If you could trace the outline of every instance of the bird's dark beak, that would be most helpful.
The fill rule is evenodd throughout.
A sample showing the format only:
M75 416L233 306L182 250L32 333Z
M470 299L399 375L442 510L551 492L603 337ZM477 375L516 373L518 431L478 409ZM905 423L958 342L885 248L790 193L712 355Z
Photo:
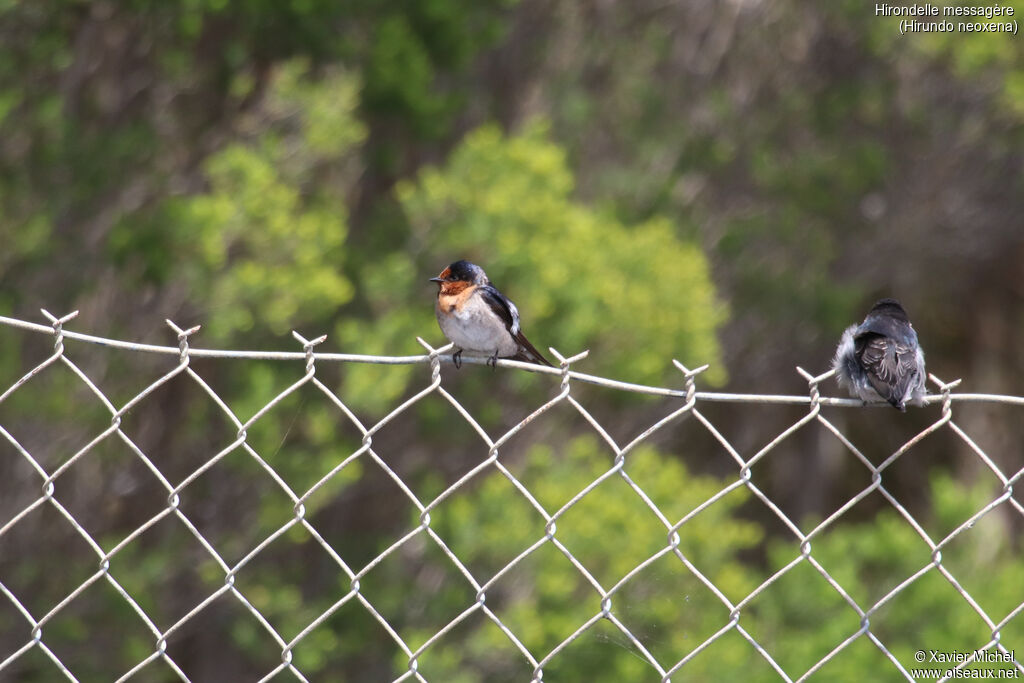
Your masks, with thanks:
M445 282L442 278L438 277L434 277L429 279L429 281L439 283Z

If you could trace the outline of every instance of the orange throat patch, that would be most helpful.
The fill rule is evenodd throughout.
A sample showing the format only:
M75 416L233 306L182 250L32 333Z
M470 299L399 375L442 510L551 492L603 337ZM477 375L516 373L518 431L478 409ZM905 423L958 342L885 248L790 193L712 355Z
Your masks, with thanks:
M472 295L476 288L472 283L464 281L457 281L455 282L446 282L442 283L438 296L437 303L437 307L439 311L450 313L457 311L461 311L465 303Z
M440 287L439 296L452 297L462 294L466 290L474 286L472 283L465 281L456 281L452 282L443 282Z

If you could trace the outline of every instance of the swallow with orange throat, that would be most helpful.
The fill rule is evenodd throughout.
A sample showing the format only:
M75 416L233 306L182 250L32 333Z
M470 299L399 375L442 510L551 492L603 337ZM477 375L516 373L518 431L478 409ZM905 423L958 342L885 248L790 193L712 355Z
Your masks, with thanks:
M454 344L457 350L453 355L453 361L459 369L463 352L476 356L486 357L488 364L495 368L497 358L506 358L548 366L552 365L527 339L521 331L519 313L515 305L491 284L482 268L465 260L459 260L449 265L436 277L429 280L440 285L435 307L436 316L441 330L447 339Z

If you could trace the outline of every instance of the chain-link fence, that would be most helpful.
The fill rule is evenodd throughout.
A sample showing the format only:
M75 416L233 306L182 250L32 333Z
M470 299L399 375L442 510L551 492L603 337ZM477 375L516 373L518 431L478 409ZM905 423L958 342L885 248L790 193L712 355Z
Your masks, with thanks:
M1003 633L1024 609L1024 570L1019 575L1011 604L981 604L944 561L943 550L996 510L1024 517L1024 506L1012 494L1024 468L1006 472L953 418L959 403L999 403L1024 407L1022 397L952 393L959 382L944 382L935 377L925 411L933 411L935 420L876 465L822 411L823 406L861 408L860 400L824 397L822 383L832 372L815 376L797 368L809 386L807 396L732 394L696 391L701 368L691 369L674 360L680 372L680 388L641 386L572 371L586 353L565 357L551 348L561 367L547 368L504 360L497 365L555 376L554 395L500 435L489 433L474 414L474 406L463 405L446 388L440 369L450 347L433 348L419 339L426 352L419 356L377 357L315 352L324 337L308 340L295 333L301 352L242 352L190 348L189 339L199 328L182 330L168 320L178 346L151 346L95 337L63 329L75 314L58 318L45 312L50 326L1 317L2 326L27 331L25 344L52 344L53 352L35 367L18 369L19 378L0 394L0 405L59 366L68 369L106 413L109 425L50 467L17 438L15 427L0 420L0 436L20 468L31 467L32 476L0 481L0 543L14 535L26 520L47 510L51 524L66 526L91 549L94 564L63 593L44 600L29 593L32 581L7 575L26 568L19 557L0 557L0 610L0 680L16 680L31 657L70 680L86 680L73 659L51 647L48 631L81 595L105 584L122 607L116 624L107 615L77 636L81 642L105 642L104 631L148 633L148 647L129 669L108 671L110 680L197 680L177 660L170 643L214 605L227 601L250 617L253 628L271 639L280 663L263 672L261 680L310 680L294 653L331 629L331 618L343 609L361 609L388 634L400 673L393 680L429 680L420 665L442 641L468 623L493 625L532 681L539 683L569 648L600 624L614 628L617 638L605 646L627 648L653 680L691 680L686 667L720 640L740 638L780 680L833 679L821 670L846 651L868 647L880 660L878 679L965 678L977 665L999 660L999 668L980 669L1006 678L1024 675L1022 659ZM886 487L886 471L923 440L938 431L963 443L1002 486L997 495L943 536L930 532ZM882 496L928 548L931 556L919 569L868 601L853 594L812 549L812 545L868 496ZM790 516L752 480L751 469L799 430L817 423L865 469L871 483L812 527ZM683 541L695 518L739 490L779 523L797 551L793 559L739 598L706 570L705 559L687 552ZM788 670L779 651L749 626L748 611L758 599L797 567L812 567L858 623L807 670ZM306 489L296 490L276 469L271 458L256 449L246 434L270 411L297 391L310 389L357 431L361 444ZM557 508L543 502L501 457L504 446L556 406L571 407L611 453L602 472ZM414 508L418 522L369 560L354 565L307 513L309 503L357 466L380 469ZM123 427L123 418L175 377L194 384L230 422L233 438L221 450L200 455L201 464L185 476L169 476L166 464L147 455ZM428 498L419 496L374 444L379 432L418 403L438 400L450 406L480 439L478 462ZM732 459L734 474L723 487L681 516L670 516L629 472L630 454L659 430L684 420L694 422ZM502 477L543 523L543 532L486 576L469 564L431 522L439 506L474 489L487 477ZM184 505L201 476L239 452L256 465L255 473L288 499L292 511L288 519L233 558L202 531L204 524ZM110 440L122 442L158 483L163 497L155 513L120 537L98 538L64 501L66 474ZM497 585L543 549L556 551L568 561L595 606L592 613L554 646L539 651L491 599ZM640 503L659 525L658 550L611 580L599 575L559 534L558 524L589 495L613 479ZM666 560L675 562L712 594L720 625L671 660L653 650L618 606L627 586L646 580L646 568ZM912 662L893 650L872 617L923 577L940 577L950 588L943 599L961 601L983 625L988 640L954 643L963 656L937 664L935 674L922 674L912 667L936 661L925 649ZM344 587L296 632L286 632L259 608L260 598L241 585L241 579L276 540L298 531L307 534ZM434 633L409 635L363 586L381 565L422 542L432 544L472 597ZM148 530L171 521L197 542L219 586L171 620L155 617L147 591L118 573L119 561L130 553L134 560ZM318 368L338 362L428 366L426 385L370 425L363 422L340 395L317 376ZM250 416L239 415L190 364L196 358L293 362L298 379ZM167 371L125 400L113 401L77 363L65 345L71 340L83 345L101 345L125 355L143 353L167 355ZM573 394L583 382L619 392L667 397L678 405L626 443L616 440ZM715 401L738 408L760 403L804 407L807 412L755 452L740 452L701 409ZM58 549L52 549L52 563L44 571L58 573L68 570ZM94 506L111 505L111 489L95 492ZM10 502L30 489L35 492L12 510Z

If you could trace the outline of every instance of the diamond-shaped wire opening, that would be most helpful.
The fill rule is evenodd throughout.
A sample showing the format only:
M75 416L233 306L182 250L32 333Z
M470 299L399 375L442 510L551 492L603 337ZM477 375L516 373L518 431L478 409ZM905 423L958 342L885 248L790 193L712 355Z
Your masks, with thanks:
M54 498L61 503L81 526L95 539L111 546L167 508L168 488L138 456L134 450L115 432L96 444L81 458L72 463L55 481Z
M545 520L508 478L493 466L480 473L474 481L476 485L458 491L438 504L431 512L431 527L474 576L481 582L487 581L545 533Z
M412 396L375 424L362 427L359 432L365 431L361 446L348 454L336 464L327 475L314 484L311 498L341 471L359 463L360 487L355 487L348 499L343 501L349 510L373 520L372 525L392 529L400 535L406 526L405 521L409 517L403 512L411 507L417 515L423 512L423 505L400 473L401 469L397 462L392 462L378 453L381 431L389 429L396 421L408 416L412 410L432 393L432 389L428 388ZM355 551L365 553L365 544L356 543ZM343 409L336 400L335 407L347 413L351 410L346 405ZM330 401L325 385L319 388ZM399 454L404 450L400 447L394 447ZM350 414L350 419L359 419ZM339 541L329 540L333 544Z
M423 634L437 632L475 602L476 591L473 586L426 530L409 537L399 546L391 546L388 553L371 569L360 578L360 593L398 634L411 650L418 648L428 639ZM412 640L414 634L421 640Z
M560 399L556 393L537 405L521 422L502 425L502 431L495 433L494 440L498 443L502 462L516 470L522 454L528 452L534 445L543 444L550 445L558 453L563 452L565 444L573 443L579 434L595 437L601 441L610 461L615 452L606 445L606 440L599 434L577 407L573 406L569 399Z
M867 635L863 634L850 642L820 667L811 677L810 681L834 681L838 683L857 683L862 680L863 671L871 671L872 681L899 683L905 683L907 678L896 665L891 662L884 652L875 645ZM898 657L897 661L907 670L917 666L912 657ZM787 672L795 678L805 674L804 670Z
M828 654L837 645L860 629L861 618L843 596L806 559L791 564L787 563L778 569L790 568L742 606L740 623L755 640L760 643L783 669L794 677L800 676ZM836 579L845 592L849 592L843 580Z
M942 565L981 608L995 621L1002 620L1014 606L1024 601L1024 583L1021 579L1024 568L1019 560L1015 562L1010 549L1007 545L1010 508L1004 504L995 508L942 546Z
M982 646L990 640L991 632L984 620L937 569L933 567L918 576L884 604L877 607L871 615L871 629L904 666L913 666L913 654L918 650L960 651Z
M544 680L563 681L586 680L629 681L639 683L658 683L662 676L623 632L606 619L599 619L569 643L549 662L544 666Z
M928 497L931 492L929 473L946 469L944 451L949 447L951 434L947 427L942 426L913 441L909 440L888 453L879 454L884 460L878 466L885 466L881 473L883 487L932 533L928 527L931 505ZM982 475L986 481L994 483L998 480L990 474ZM934 529L935 534L943 534L939 529Z
M287 396L248 428L246 440L277 473L297 495L301 496L316 485L361 447L363 434L344 413L337 408L323 392L311 383L307 383ZM323 494L339 495L346 485L353 483L357 467L341 476L331 476L322 484ZM363 463L363 456L359 457L359 465Z
M366 458L358 485L346 489L324 506L315 506L307 521L324 541L355 573L369 563L388 545L400 539L418 527L419 509L402 488L367 452L360 459Z
M787 517L809 532L811 528L804 520L812 516L827 526L834 523L868 519L879 509L888 505L874 491L877 486L874 481L870 453L866 453L842 432L836 433L835 425L824 418L818 418L810 422L772 450L760 464L751 470L755 482ZM814 482L813 486L802 486L798 494L783 494L792 487L794 473L798 473L801 481ZM882 473L882 484L888 482L888 473Z
M128 670L140 659L153 651L155 638L144 622L105 577L101 577L82 590L43 626L42 639L79 680L107 680L116 672Z
M791 535L790 523L806 531L813 529L801 520L812 515L820 520L846 518L850 513L849 508L859 496L871 496L872 474L852 450L817 420L810 420L773 445L766 445L752 457L758 458L750 470L750 483L768 499L763 501L754 491L756 500L748 508L764 516L769 529ZM794 494L782 495L783 491L792 491L794 476L809 482L815 482L814 486L800 486ZM840 471L846 472L846 476L837 477Z
M529 680L533 669L529 662L498 625L485 614L482 609L476 609L431 643L417 658L418 672L428 681L449 681L464 678L498 683L502 682L511 683ZM421 643L435 636L435 630L411 633L411 642ZM408 668L396 657L396 669L400 672Z
M747 683L778 683L785 680L773 667L770 661L760 654L750 642L739 633L737 628L726 630L716 637L694 656L679 670L671 676L671 682L704 681L711 683L729 683L733 681L743 681ZM664 662L666 670L676 662ZM692 643L694 648L704 643Z
M459 369L447 364L441 364L441 385L461 405L472 408L471 412L485 430L494 434L498 434L523 420L531 411L530 406L538 406L558 392L558 378L549 376L517 371L509 368L489 368L476 365L466 365ZM515 395L522 400L510 402L503 397ZM425 372L422 383L415 386L427 385L429 377Z
M111 554L109 561L109 573L133 599L160 631L165 631L224 585L225 574L221 567L176 515L169 513L131 539L118 544L115 551L114 544L105 544L104 549Z
M3 477L4 485L4 494L0 496L0 528L4 527L27 508L38 501L43 497L43 484L45 479L18 449L18 448L0 433L0 473Z
M811 541L811 557L840 584L850 597L865 610L897 587L908 577L931 561L931 548L908 521L893 510L883 510L868 521L856 524L839 521L817 533ZM797 542L787 540L776 546L772 554L774 567L779 567L801 555ZM874 504L867 497L848 510L852 518L864 517L857 508L874 509Z
M94 439L111 428L111 413L83 381L62 360L58 360L10 394L0 405L0 424L43 469L52 474Z
M316 376L353 411L367 427L382 419L403 402L431 384L431 370L429 366L401 366L367 363L329 363L317 361ZM422 353L424 348L413 342L410 353ZM442 363L442 371L447 367Z
M600 611L600 596L597 590L552 541L547 541L540 544L501 574L487 587L487 606L538 660L545 656Z
M350 581L339 576L336 591L339 601L344 600L341 605L331 605L331 611L317 616L323 620L295 644L292 652L295 667L313 680L320 680L321 676L345 669L359 671L367 680L390 681L407 670L408 659L381 623L371 614L350 589ZM294 675L283 672L271 680L294 680Z
M93 549L51 502L46 502L24 516L0 538L0 580L36 619L40 619L98 570L99 560ZM27 636L30 629L25 622L14 622L11 626L18 632L23 631ZM6 597L0 592L0 601L7 601Z
M320 511L336 506L340 497L351 490L352 485L363 477L366 464L373 458L367 454L371 445L370 441L366 441L366 428L359 419L339 397L317 378L311 384L318 394L314 400L322 407L314 412L310 424L320 436L316 449L323 471L306 485L299 485L296 490L308 518Z
M927 473L928 490L930 499L924 511L913 510L915 518L923 529L937 543L972 531L990 517L1001 521L999 538L1008 540L1013 538L1012 527L1020 518L1006 497L1003 482L988 470L976 472L976 476L954 476L941 469L935 468ZM924 478L923 473L919 472L918 479Z
M585 431L579 436L561 439L557 444L533 440L528 433L520 432L510 438L509 443L514 447L524 449L526 456L517 461L506 462L504 456L502 460L514 477L548 514L554 514L561 509L578 497L599 480L604 481L617 475L611 471L615 465L615 453L605 442L591 432Z
M295 524L249 558L237 569L234 586L286 641L290 641L348 591L349 577L328 552L303 525Z
M749 460L757 453L771 444L789 429L808 418L809 410L807 406L759 404L754 403L744 406L744 421L738 422L729 419L730 413L736 409L731 404L723 402L703 402L697 401L696 407L703 416L745 460Z
M604 586L610 586L652 555L668 545L666 529L616 471L591 490L556 519L558 539L581 564L588 568L593 577Z
M692 411L677 418L674 425L668 425L662 431L666 433L666 438L662 439L658 445L659 452L669 455L682 461L688 470L695 475L709 475L719 479L731 479L737 477L740 466L736 458L722 442L701 421L708 419L703 414L704 406L697 404ZM668 517L681 517L682 513L676 515L674 510Z
M592 511L596 506L607 523L616 515L608 515L608 505L630 504L634 498L617 475L619 468L614 465L614 452L591 435L585 435L570 440L558 449L542 444L533 446L523 461L502 472L536 513L537 519L546 520L549 515L555 528L570 519L566 537L581 545L592 544L595 536L594 521L585 513L572 513L579 506ZM628 496L621 499L613 498L608 491L611 485ZM514 435L513 439L526 439L521 432ZM605 501L606 505L601 508L600 501Z
M65 337L65 353L60 365L66 367L68 360L98 388L108 402L117 408L122 407L134 398L145 388L167 376L179 373L180 360L177 355L163 354L126 354L123 350L86 343ZM169 338L161 333L156 342L166 342Z
M182 621L167 639L167 652L191 681L246 680L258 680L281 662L281 647L250 610L231 591L221 594ZM147 665L160 670L166 666L158 661Z
M179 510L224 560L229 564L237 562L272 533L294 518L294 502L243 444L233 450L190 482L179 494ZM181 482L170 482L177 487Z
M121 430L148 458L153 465L174 485L205 465L218 453L236 439L237 427L195 378L196 365L201 363L193 362L188 370L177 374L131 407L121 418Z
M43 649L44 645L34 644L22 652L19 656L5 667L2 672L6 680L19 682L46 681L60 681L71 680L62 671L62 666L54 661L55 655L49 657ZM24 643L19 643L19 646L28 643L30 639L26 638ZM4 657L0 655L0 662L4 662Z
M651 560L617 588L611 598L611 611L633 636L663 667L667 668L685 656L729 622L730 610L716 594L673 553L669 552ZM629 642L629 651L636 648L622 631L616 628L617 636L611 635L609 641L621 645ZM728 580L723 587L737 593L741 588L728 585Z
M760 532L753 524L737 519L734 513L750 500L751 495L738 477L717 478L694 473L673 453L666 454L640 447L627 456L623 480L631 483L630 489L635 499L642 500L652 519L657 519L662 526L662 537L668 539L669 530L678 531L684 549L701 557L725 554L749 547L760 537ZM720 538L723 532L729 543L712 542L709 547L708 540ZM703 547L696 548L691 544L696 537ZM664 529L664 521L670 526Z
M405 481L416 497L425 504L439 495L487 459L489 445L459 411L438 391L425 396L408 409L391 418L373 434L373 450L399 478ZM474 486L473 478L465 483Z
M1024 601L1007 611L1005 605L992 616L999 619L998 624L1001 640L1009 644L1011 648L1015 648L1017 662L1024 664L1024 620L1021 616L1024 612ZM999 612L1006 612L1005 616Z
M912 438L941 418L940 412L934 406L921 409L909 408L904 414L887 405L880 404L868 406L862 409L852 409L829 406L822 406L821 415L835 425L841 433L854 442L865 456L876 465Z
M678 397L650 396L642 394L635 394L626 399L621 392L607 387L597 386L581 382L572 382L570 396L588 412L592 411L592 417L611 438L623 448L634 442L663 447L674 442L678 430L689 421L688 412L682 410L686 404L685 398Z

